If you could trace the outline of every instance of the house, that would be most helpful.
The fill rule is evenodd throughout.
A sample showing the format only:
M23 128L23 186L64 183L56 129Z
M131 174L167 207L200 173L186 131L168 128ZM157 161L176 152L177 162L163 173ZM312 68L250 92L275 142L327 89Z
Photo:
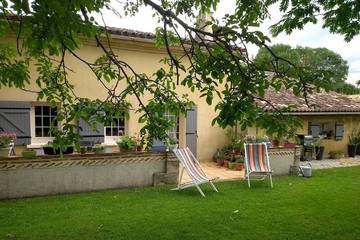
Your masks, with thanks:
M307 98L308 104L306 103L304 98L295 96L291 91L283 90L277 92L271 89L266 92L265 97L272 105L280 108L281 107L293 106L292 110L284 114L296 116L300 119L303 125L303 129L297 129L297 134L306 135L311 135L316 138L320 135L324 135L323 143L325 147L325 155L329 154L329 151L341 151L347 154L347 146L349 141L349 137L353 129L360 128L360 102L355 100L351 97L334 92L323 92L310 94ZM267 111L271 111L272 107L267 102L262 102L262 103Z
M304 99L299 98L286 91L276 92L269 90L265 97L276 106L282 107L291 104L297 107L287 114L298 116L303 122L303 129L298 130L299 134L311 134L316 137L320 134L327 134L328 138L324 140L326 154L331 150L341 150L345 152L348 141L348 137L353 128L358 127L360 122L360 103L349 98L335 93L320 93L309 96L309 100L315 107L310 109L305 103ZM19 153L23 147L38 148L46 144L53 139L50 133L50 122L56 115L56 109L50 109L46 102L37 102L37 95L33 93L14 88L8 88L2 87L0 91L0 130L15 132L17 136L16 144ZM174 118L178 123L169 134L178 140L179 146L188 146L201 161L210 160L217 149L227 144L226 130L216 126L212 126L211 122L216 115L214 106L219 99L214 99L212 107L208 105L198 92L191 92L187 87L177 86L177 93L182 94L187 93L190 99L196 104L193 109L188 109L187 115L178 117L168 114L168 118ZM154 40L155 34L119 28L109 28L112 38L112 48L121 59L129 63L136 71L151 74L163 65L158 61L167 55L166 49L155 47ZM138 121L139 114L133 110L129 110L129 118L124 121L118 119L110 126L99 125L94 132L87 123L81 119L77 121L79 132L84 139L116 148L116 140L123 135L135 136L141 130L141 125ZM107 93L85 64L79 61L74 56L66 55L66 64L72 69L68 77L75 88L76 96L94 99L105 99ZM98 58L103 52L96 44L95 40L89 39L83 39L83 46L76 54L91 62ZM1 39L0 42L14 43L16 36L8 36ZM33 80L27 89L32 90L38 90ZM31 66L30 74L34 80L36 74L35 69ZM129 100L133 106L137 106L137 102L134 98ZM249 133L253 133L250 128ZM161 145L158 141L156 144Z
M49 131L50 122L56 115L56 109L50 109L46 102L38 102L36 94L14 88L8 88L2 87L0 91L0 127L5 131L15 132L17 136L16 144L23 148L38 148L53 140ZM202 161L210 160L216 150L226 144L227 138L224 129L210 124L215 116L214 106L209 106L198 92L191 92L187 87L177 86L177 93L182 94L187 93L196 106L188 111L186 116L180 116L177 120L178 124L169 135L177 138L180 146L189 146L194 153ZM109 28L112 38L112 48L117 56L121 56L121 59L129 63L136 71L151 74L163 65L159 62L166 54L166 50L156 48L154 42L155 34L125 29ZM134 110L130 110L128 119L123 122L120 118L110 126L98 125L97 130L93 131L86 122L80 119L77 124L82 128L79 132L85 140L89 140L111 146L116 146L115 140L124 135L136 135L142 127L138 122L139 115ZM79 61L72 56L67 55L65 60L68 66L73 70L68 77L75 88L75 92L78 96L93 99L105 99L107 93L85 64ZM90 62L95 60L103 53L93 39L83 39L82 48L76 53ZM0 41L10 43L15 43L16 36L7 36ZM25 88L36 91L36 86L33 81ZM30 74L34 80L36 75L34 67L30 68ZM135 98L129 100L133 106L138 106ZM170 114L169 117L176 118Z

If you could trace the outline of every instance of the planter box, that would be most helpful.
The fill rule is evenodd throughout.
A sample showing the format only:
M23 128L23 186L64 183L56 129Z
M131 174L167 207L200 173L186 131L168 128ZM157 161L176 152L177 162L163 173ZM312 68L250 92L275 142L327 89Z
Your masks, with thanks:
M294 148L271 148L269 149L269 153L270 165L273 172L273 175L289 175L292 171L292 169L297 169L295 168L299 166L300 158L300 150L299 146Z

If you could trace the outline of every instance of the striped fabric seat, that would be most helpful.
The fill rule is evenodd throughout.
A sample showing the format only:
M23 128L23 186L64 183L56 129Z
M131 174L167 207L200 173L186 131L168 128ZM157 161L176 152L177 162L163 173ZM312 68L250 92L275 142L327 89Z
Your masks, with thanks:
M244 144L245 154L245 179L246 177L248 181L248 185L250 188L250 178L252 175L256 176L256 180L263 180L267 177L269 177L270 181L271 187L273 187L272 180L272 173L269 160L268 151L266 143L250 143L248 144Z
M266 150L266 145L264 144L247 144L246 147L247 157L246 159L248 167L249 165L249 170L252 172L267 172L269 171L268 167L266 163L266 156L265 158Z
M174 190L178 190L190 187L195 186L203 197L205 197L205 195L199 186L200 184L205 183L209 183L213 189L217 192L218 192L217 188L215 186L212 182L213 179L209 179L201 168L201 167L198 161L193 154L189 148L180 149L178 148L174 148L173 151L177 157L182 167L179 174L178 185ZM191 182L182 184L181 181L184 169L188 174L191 179Z
M187 170L190 177L192 179L196 182L199 183L207 182L208 180L208 178L206 176L196 163L196 159L193 158L191 152L188 151L191 151L187 148L183 149L177 149L177 154L179 155L178 159Z

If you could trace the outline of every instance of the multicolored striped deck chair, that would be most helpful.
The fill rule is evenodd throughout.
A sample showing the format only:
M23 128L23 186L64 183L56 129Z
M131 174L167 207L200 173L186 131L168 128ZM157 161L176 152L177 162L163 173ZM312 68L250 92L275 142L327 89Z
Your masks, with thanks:
M272 172L270 167L268 151L266 143L250 143L248 144L244 144L245 154L245 177L246 179L247 177L249 189L250 187L250 177L255 177L252 179L257 180L263 180L267 177L269 177L270 181L271 187L273 187L272 178Z
M175 147L173 151L180 162L181 167L178 182L177 188L171 189L173 190L177 190L184 189L190 187L195 186L203 197L205 197L205 195L201 189L199 185L203 184L204 183L209 183L214 190L214 191L218 192L217 188L215 186L212 181L216 179L209 179L204 172L201 167L200 164L191 151L188 147L183 149L182 149ZM183 174L184 172L184 168L187 173L191 179L191 181L186 183L181 183Z

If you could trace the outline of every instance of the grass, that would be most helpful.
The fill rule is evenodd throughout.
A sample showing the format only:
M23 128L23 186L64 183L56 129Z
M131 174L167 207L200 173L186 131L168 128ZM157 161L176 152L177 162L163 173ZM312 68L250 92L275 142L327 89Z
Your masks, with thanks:
M268 188L264 183L256 182L252 189L248 189L244 181L224 182L218 183L219 193L212 192L208 186L203 188L208 197L202 198L194 188L181 191L169 191L169 186L150 188L129 189L17 200L0 201L0 239L208 239L360 239L360 167L350 167L315 171L312 179L296 177L274 177L274 189Z

